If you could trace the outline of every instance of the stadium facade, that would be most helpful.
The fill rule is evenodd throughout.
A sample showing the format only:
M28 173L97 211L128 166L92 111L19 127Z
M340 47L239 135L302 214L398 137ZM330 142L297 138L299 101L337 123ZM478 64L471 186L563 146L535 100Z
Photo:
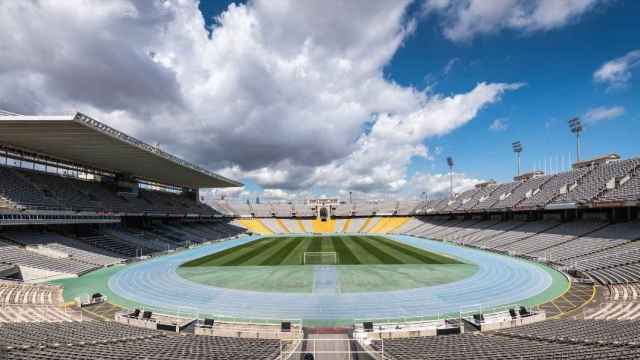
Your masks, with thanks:
M257 204L220 201L206 205L199 197L199 189L240 186L238 182L213 173L79 113L71 116L0 116L0 355L15 359L108 358L235 359L246 358L269 359L301 358L312 352L319 359L340 353L375 359L506 358L539 359L640 358L637 341L640 330L640 160L611 155L574 164L572 171L549 175L537 171L500 184L491 181L443 199L420 201L350 201L327 199ZM323 253L331 264L306 265L307 254ZM193 261L205 264L200 269L182 266ZM332 332L327 346L323 333ZM265 283L281 286L267 290Z

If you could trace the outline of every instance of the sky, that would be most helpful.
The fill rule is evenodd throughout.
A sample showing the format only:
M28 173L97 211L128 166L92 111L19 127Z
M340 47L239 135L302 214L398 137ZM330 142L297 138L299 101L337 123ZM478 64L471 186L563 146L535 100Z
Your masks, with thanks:
M0 1L0 109L23 114L64 114L79 111L142 140L245 184L242 188L206 190L202 195L211 198L286 200L325 196L346 198L349 191L362 198L419 198L424 191L434 196L445 194L450 184L445 158L454 158L454 190L459 192L485 180L509 181L516 173L512 141L523 143L521 171L542 170L551 173L568 169L576 154L576 144L566 122L577 115L583 123L581 159L616 152L624 158L639 156L640 110L640 2L616 0L397 0L312 1L262 0L243 2L176 0L42 1Z

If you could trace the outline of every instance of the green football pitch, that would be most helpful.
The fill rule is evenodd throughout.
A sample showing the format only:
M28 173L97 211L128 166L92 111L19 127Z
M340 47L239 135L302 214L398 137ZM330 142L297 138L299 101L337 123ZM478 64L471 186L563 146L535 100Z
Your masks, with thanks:
M266 237L250 243L232 248L188 262L182 267L227 266L267 266L325 264L348 265L389 265L412 264L462 264L457 259L427 251L394 241L381 236L329 236L303 237L295 236L293 237ZM313 255L313 253L322 253L325 255Z

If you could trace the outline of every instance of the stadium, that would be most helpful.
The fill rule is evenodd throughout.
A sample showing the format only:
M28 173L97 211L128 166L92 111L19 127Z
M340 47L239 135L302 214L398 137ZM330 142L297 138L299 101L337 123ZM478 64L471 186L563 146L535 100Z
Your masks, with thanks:
M3 343L10 358L60 358L101 353L110 358L141 353L174 357L186 352L208 358L290 358L313 352L318 359L344 350L359 358L424 358L453 356L452 351L472 358L487 346L490 356L513 356L512 350L533 349L552 356L635 356L640 313L638 280L640 275L638 204L640 199L640 160L610 156L576 163L571 171L550 175L539 172L521 175L509 183L482 183L469 190L440 200L357 202L335 199L309 199L303 202L251 204L219 200L208 206L196 196L200 187L238 186L235 182L172 156L80 113L73 116L3 116L0 122L2 147L1 212L2 312Z
M0 2L0 360L63 359L295 360L562 359L640 359L640 159L638 155L638 100L633 88L640 62L637 43L639 3L596 0L565 1L262 1L120 0L65 3L50 1Z

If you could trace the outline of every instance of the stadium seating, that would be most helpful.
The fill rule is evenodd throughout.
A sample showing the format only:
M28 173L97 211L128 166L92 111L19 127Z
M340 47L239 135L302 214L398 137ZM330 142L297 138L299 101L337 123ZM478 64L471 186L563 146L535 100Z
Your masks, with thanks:
M127 257L134 257L141 254L149 254L153 252L152 249L142 246L137 246L129 242L107 234L93 234L79 237L79 240L94 247Z
M404 201L398 201L397 215L402 216L407 216L415 213L415 211L418 207L420 205L420 201L412 200L408 200Z
M137 232L123 227L121 228L108 228L104 230L106 234L108 234L112 237L142 247L156 251L164 251L168 249L175 249L176 245L171 242L162 240L162 238L158 236L149 236L149 233Z
M82 315L76 311L68 311L60 307L63 301L62 292L62 287L42 284L31 284L14 281L0 281L0 323L25 323L34 322L38 323L51 322L68 322L82 319ZM5 336L3 332L0 341L0 347Z
M478 213L494 211L542 209L548 206L557 206L565 204L588 205L592 203L612 201L629 201L640 200L640 157L626 160L616 160L603 163L597 161L573 170L552 175L533 174L529 177L524 177L508 183L498 184L492 181L478 185L474 188L445 198L426 201L407 200L397 201L386 200L382 201L362 200L337 204L333 215L339 217L357 216L362 217L378 215L408 215L441 214L465 212ZM298 217L311 217L315 215L310 206L304 202L255 204L230 202L225 200L217 202L214 206L224 213L250 217L289 217L292 212Z
M509 193L504 196L491 207L495 209L508 209L512 208L533 195L536 190L542 186L554 176L538 176L526 180L519 186L518 186Z
M603 250L580 256L568 258L565 262L570 262L578 264L582 269L590 269L615 265L631 263L637 258L637 255L640 251L640 242L636 241L628 241L631 239L636 240L638 237L638 222L628 223L631 233L624 235L618 240L622 240L612 247L608 247ZM608 238L600 243L608 244L611 240Z
M62 302L62 288L58 286L54 286L41 284L29 284L12 281L0 281L0 304L19 305L60 305Z
M0 312L0 323L39 323L37 324L81 321L83 317L81 313L77 311L67 311L57 306L29 305L3 305ZM0 344L3 342L0 338Z
M615 321L593 320L571 321L573 320L550 320L542 322L498 331L498 334L515 338L533 339L545 341L570 341L575 343L621 345L632 345L636 343L640 334L640 323L631 321Z
M609 292L606 296L605 300L600 306L587 309L584 314L584 319L607 320L640 320L640 284L636 283L626 284L608 285Z
M54 233L49 232L25 231L15 231L3 232L2 236L22 245L29 246L39 246L51 249L67 255L72 259L83 262L99 266L103 266L115 264L123 261L125 259L117 254L99 250L94 247L90 247L83 243Z
M98 266L70 258L56 258L43 255L26 249L17 245L2 241L0 241L0 262L6 263L60 273L79 275L97 268Z
M509 246L509 245L521 240L531 237L537 234L548 230L556 226L560 225L560 223L556 221L540 221L538 222L534 222L526 223L521 226L509 231L504 232L494 237L483 240L483 247L490 249L506 250Z
M3 335L0 342L8 351L9 359L143 359L222 359L226 360L239 359L275 359L280 355L279 340L232 338L208 336L178 335L147 329L131 327L113 322L87 321L81 322L37 324L20 323L0 325L0 331Z
M384 341L384 354L393 359L508 359L565 359L569 360L596 359L630 359L640 357L640 350L637 346L636 340L640 333L640 324L636 322L612 321L579 321L560 320L556 321L548 321L501 331L490 335L469 334L398 339L389 339ZM382 342L375 341L371 344L375 350L382 350Z
M525 224L524 222L518 221L506 221L504 222L499 222L482 230L475 233L466 235L458 240L456 242L474 246L486 246L485 239L491 239L510 230L516 229L516 228Z
M139 196L121 196L110 185L92 180L83 180L73 177L18 168L0 166L0 201L3 207L10 207L37 210L65 210L99 212L173 214L190 214L215 215L220 214L210 207L183 196L169 192L140 189Z
M606 201L625 201L640 200L640 167L636 167L631 173L615 182L616 186L610 189L608 187L601 196L601 200Z
M539 207L544 207L554 199L563 193L578 186L578 180L587 174L588 170L584 169L579 169L574 171L559 173L555 175L541 186L538 190L534 191L533 195L520 203L516 207L534 208Z
M38 209L59 209L63 206L50 196L30 183L20 176L18 172L11 168L0 166L0 195L7 202L16 206Z
M456 227L456 230L449 232L440 234L439 236L441 240L451 241L463 244L470 239L472 235L497 224L499 221L491 220L486 221L471 221L467 226L463 226L459 223Z
M518 187L523 183L517 181L515 182L507 183L498 185L496 189L487 196L480 199L478 203L473 209L482 210L493 209L496 204L501 200L505 199Z
M640 234L637 232L640 227L639 222L628 222L609 225L588 235L579 237L573 240L545 250L552 260L559 262L567 262L568 259L576 258L607 249L616 247L640 238Z
M419 219L412 217L411 217L403 224L396 228L391 231L390 232L390 233L397 234L406 234L410 232L412 230L423 224Z
M20 173L25 179L27 179L38 188L51 195L59 202L65 206L73 210L81 210L92 211L101 208L99 202L89 196L88 192L83 192L84 185L82 181L50 175L41 172L21 170Z
M584 202L590 201L607 189L607 182L622 178L635 168L640 164L640 159L631 159L629 160L614 161L608 164L596 166L579 180L579 186L576 187L575 190L561 195L554 199L554 202L569 202L573 201Z
M545 257L547 249L557 246L577 238L583 235L594 231L607 225L605 222L583 221L579 220L560 224L560 225L519 241L513 242L499 248L513 253L522 254L526 254L539 257Z

